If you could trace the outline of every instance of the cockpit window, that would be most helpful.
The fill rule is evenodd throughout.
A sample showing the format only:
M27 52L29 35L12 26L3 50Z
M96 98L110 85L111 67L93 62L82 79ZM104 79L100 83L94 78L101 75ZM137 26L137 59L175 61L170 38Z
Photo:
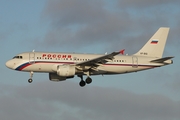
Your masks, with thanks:
M13 59L22 59L24 57L20 56L14 56Z
M19 58L19 56L14 56L13 59Z

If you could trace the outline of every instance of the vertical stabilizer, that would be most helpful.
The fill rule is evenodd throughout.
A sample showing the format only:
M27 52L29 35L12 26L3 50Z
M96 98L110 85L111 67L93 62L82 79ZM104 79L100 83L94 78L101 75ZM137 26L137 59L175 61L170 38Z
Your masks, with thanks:
M169 28L163 27L162 27L157 30L157 31L150 39L135 55L141 56L156 57L161 58L163 54L164 49L168 35L169 31Z

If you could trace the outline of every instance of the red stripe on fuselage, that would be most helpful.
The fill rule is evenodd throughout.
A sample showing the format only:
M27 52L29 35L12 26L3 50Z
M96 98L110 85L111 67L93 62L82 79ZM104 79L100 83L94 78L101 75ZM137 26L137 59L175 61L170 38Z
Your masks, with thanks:
M49 62L41 61L37 61L31 64L28 62L29 63L25 63L16 68L16 70L22 71L22 70L31 65L38 64L44 64L42 63L49 64L74 64L74 62ZM136 64L138 65L134 64L104 64L102 65L109 66L130 66L134 67L132 66L143 67L154 68L155 67L159 67L161 66L149 65L144 65Z

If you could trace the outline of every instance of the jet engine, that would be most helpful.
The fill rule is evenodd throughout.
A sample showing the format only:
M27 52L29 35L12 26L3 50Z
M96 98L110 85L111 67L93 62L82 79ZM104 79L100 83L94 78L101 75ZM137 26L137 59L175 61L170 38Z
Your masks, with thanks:
M75 66L74 65L64 64L62 65L58 65L57 68L57 73L49 73L49 79L52 81L63 81L70 78L73 78L75 74Z
M70 77L75 75L75 66L74 65L64 64L62 65L57 66L57 75L58 75L62 77Z

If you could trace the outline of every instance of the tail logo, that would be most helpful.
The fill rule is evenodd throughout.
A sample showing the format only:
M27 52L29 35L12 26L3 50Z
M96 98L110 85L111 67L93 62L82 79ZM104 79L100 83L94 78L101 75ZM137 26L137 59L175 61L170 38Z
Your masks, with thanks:
M158 40L153 40L152 39L151 44L157 44L158 42Z

